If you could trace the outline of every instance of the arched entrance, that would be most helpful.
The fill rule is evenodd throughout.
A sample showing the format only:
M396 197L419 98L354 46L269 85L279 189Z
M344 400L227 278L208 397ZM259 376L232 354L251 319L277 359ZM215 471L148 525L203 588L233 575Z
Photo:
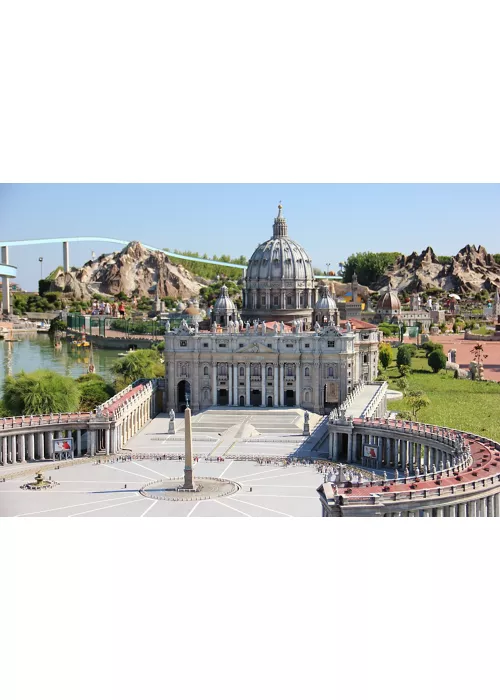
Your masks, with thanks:
M190 384L187 380L183 380L178 383L177 392L177 403L179 412L183 412L186 407L188 402L191 403L191 389Z
M245 405L245 399L243 395L242 394L239 398L239 405L240 407L244 407Z
M261 390L256 389L252 389L251 394L250 400L251 406L261 406L262 400L262 395Z
M273 398L272 396L268 396L267 399L267 407L273 407Z
M285 406L290 407L295 406L295 392L292 390L286 390L285 395Z

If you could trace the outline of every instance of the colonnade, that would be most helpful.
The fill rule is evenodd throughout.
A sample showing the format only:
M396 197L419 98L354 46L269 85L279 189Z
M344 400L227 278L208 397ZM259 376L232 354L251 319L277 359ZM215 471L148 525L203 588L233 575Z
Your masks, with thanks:
M400 437L386 436L375 433L365 432L361 434L350 430L344 431L330 431L329 438L329 457L336 461L342 459L349 463L358 463L368 467L397 469L403 472L407 468L411 473L421 472L425 470L431 472L434 466L438 471L444 469L453 452L453 447L437 444L432 445L418 439L404 436Z
M134 385L127 388L97 408L95 412L79 414L62 414L46 416L35 416L0 419L0 467L33 462L52 461L58 457L54 450L54 441L64 438L72 441L72 449L61 456L68 457L94 456L100 453L108 455L116 453L156 415L156 382L152 381L140 386L139 391L128 399L128 395Z
M487 496L454 504L410 510L406 509L399 511L393 511L385 514L385 517L489 517L500 517L500 492Z

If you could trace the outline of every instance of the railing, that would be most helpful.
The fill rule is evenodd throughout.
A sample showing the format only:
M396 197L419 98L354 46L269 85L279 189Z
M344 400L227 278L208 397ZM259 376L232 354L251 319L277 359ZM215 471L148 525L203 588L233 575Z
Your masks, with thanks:
M379 387L374 395L363 410L360 415L361 418L367 417L371 417L373 413L378 407L386 394L388 383L384 381Z

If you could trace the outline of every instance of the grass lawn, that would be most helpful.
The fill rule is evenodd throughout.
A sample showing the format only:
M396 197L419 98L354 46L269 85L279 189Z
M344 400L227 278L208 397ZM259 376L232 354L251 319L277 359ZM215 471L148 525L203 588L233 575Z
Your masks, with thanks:
M453 372L443 370L435 375L428 366L424 351L419 350L417 355L412 360L412 373L408 378L411 389L424 391L432 403L418 413L418 421L430 423L468 431L500 441L500 385L489 382L480 382L463 379L453 379ZM397 389L396 382L400 375L394 360L387 372L391 388ZM388 401L388 408L392 411L409 410L405 400Z

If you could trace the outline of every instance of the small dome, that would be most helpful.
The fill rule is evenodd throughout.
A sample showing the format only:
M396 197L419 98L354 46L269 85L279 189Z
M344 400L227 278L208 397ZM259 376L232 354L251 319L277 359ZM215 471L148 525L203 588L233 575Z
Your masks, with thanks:
M394 291L385 291L379 299L377 303L377 310L390 311L397 312L401 311L401 304L397 295Z
M214 313L218 314L231 313L236 311L236 306L229 296L228 292L228 288L224 285L222 285L219 296L216 301L213 308Z
M182 313L193 316L201 314L200 313L200 311L198 307L191 302L190 302L189 306Z
M320 291L320 296L315 306L315 310L326 312L327 311L336 311L337 307L336 303L329 290L327 286L322 286L319 291Z

